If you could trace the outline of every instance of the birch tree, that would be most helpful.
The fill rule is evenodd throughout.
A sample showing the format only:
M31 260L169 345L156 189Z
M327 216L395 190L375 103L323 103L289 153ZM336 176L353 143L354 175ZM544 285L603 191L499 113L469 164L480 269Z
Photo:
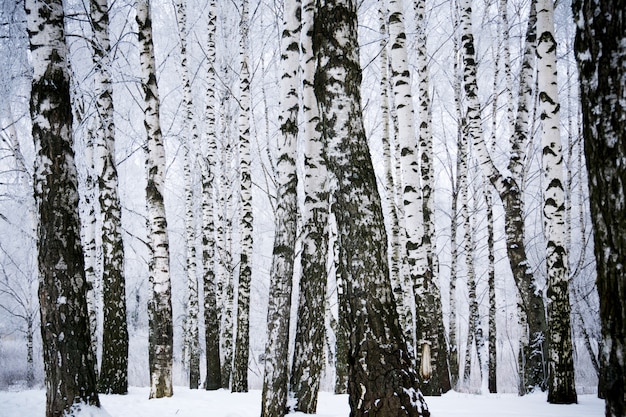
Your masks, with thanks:
M623 128L623 121L626 117L626 110L624 106L624 83L626 63L626 38L623 19L613 18L624 10L624 1L578 0L574 2L574 12L578 25L575 48L579 69L586 159L589 179L591 214L594 227L594 237L603 348L601 355L602 371L605 387L606 405L605 416L623 416L626 412L624 389L626 385L626 367L623 356L626 331L626 315L623 301L626 297L623 266L626 262L626 221L626 208L624 197L626 186L626 168L623 163L626 152L626 132Z
M298 131L299 91L299 66L300 50L299 46L300 28L301 1L285 1L281 35L281 73L280 82L281 112L279 117L280 134L277 145L276 172L277 193L275 223L276 227L270 281L270 296L268 310L267 339L265 351L265 369L263 383L261 417L282 417L288 412L289 368L289 333L297 225L297 187L296 158Z
M156 73L149 0L139 0L136 7L140 50L140 64L142 88L144 93L144 124L147 135L146 154L147 184L146 190L149 238L151 253L149 266L151 293L148 309L149 319L149 355L150 377L150 398L169 397L173 395L172 382L173 347L173 326L171 296L169 245L166 216L163 194L165 175L165 155L159 117L159 99L156 81Z
M319 105L323 139L326 144L329 171L336 181L333 209L338 227L339 268L347 302L341 308L346 310L352 331L349 337L348 363L350 368L348 387L351 416L363 416L373 412L382 415L404 414L409 416L430 415L419 389L417 377L411 365L411 359L399 321L389 279L386 238L381 205L364 129L360 101L360 87L361 75L358 53L356 4L351 1L330 0L318 2L314 33L314 52L318 60L314 86Z
M78 208L77 175L73 149L70 80L67 61L68 49L65 38L63 1L25 1L25 7L33 68L30 103L30 112L35 152L34 194L39 218L37 234L41 326L46 385L46 416L75 415L85 406L100 406L96 385L95 356L91 349L86 297L86 284L83 253L80 240Z
M198 141L198 132L197 125L194 120L193 108L192 89L188 66L187 37L187 13L186 0L176 0L176 15L178 26L179 41L181 58L180 67L181 80L183 96L182 101L185 120L182 135L184 153L183 170L185 197L185 224L186 262L185 266L187 277L187 306L185 342L189 363L189 387L196 390L200 384L200 353L198 319L199 311L198 282L196 258L195 209L194 177L196 156L196 148Z
M520 101L514 135L512 136L511 149L507 173L500 172L491 159L483 137L480 122L480 104L478 98L476 59L473 32L471 21L472 13L471 0L462 0L461 5L461 16L460 21L462 37L463 69L463 82L467 103L467 113L468 133L474 148L476 157L483 173L490 181L498 193L505 207L505 228L507 251L509 261L520 299L519 313L523 330L522 345L520 351L520 395L535 388L545 389L546 377L544 370L544 358L548 355L545 341L546 333L546 323L545 306L542 294L538 288L528 263L524 239L524 224L522 192L521 186L524 157L523 147L528 136L528 115L530 99L532 95L532 84L528 84L528 77L532 75L532 62L530 58L534 53L534 6L532 5L520 78Z
M537 51L539 107L541 123L541 129L543 193L543 214L547 241L546 260L548 279L548 301L547 308L548 330L548 403L576 403L577 399L575 387L570 315L568 263L566 244L565 205L563 165L563 156L560 134L560 117L557 81L556 54L557 45L554 36L554 6L552 1L537 0L537 32L538 36Z
M315 9L316 1L306 0L303 5L301 24L302 99L303 125L302 139L304 152L304 173L303 177L304 205L301 215L303 239L302 245L300 290L291 381L291 390L296 401L295 409L308 414L315 414L324 360L324 344L327 283L328 279L327 266L329 230L328 226L329 204L327 173L324 145L320 133L318 105L314 90L314 80L316 60L313 52Z
M216 139L216 56L215 36L216 32L216 0L209 0L207 7L207 44L206 48L207 62L207 74L206 107L205 116L206 120L205 149L201 163L202 187L202 247L204 303L206 377L204 385L207 390L214 390L222 388L220 354L220 325L217 301L216 269L218 263L215 259L216 255L215 220L215 193L217 144Z
M121 230L121 206L118 194L118 178L115 157L115 133L113 95L111 73L111 52L109 36L108 0L90 0L90 12L93 34L92 48L96 65L95 72L96 105L99 129L94 129L97 155L96 161L100 208L103 217L102 224L102 253L103 257L102 284L103 310L104 314L102 344L102 356L98 386L99 392L115 394L126 394L128 389L128 338L124 267L124 248Z
M240 209L240 237L241 251L240 255L237 306L237 326L233 367L232 392L248 392L249 331L250 288L252 252L253 246L253 225L251 177L250 116L250 77L248 65L249 46L248 42L249 23L248 0L242 0L241 5L240 28L240 85L238 126L239 130Z

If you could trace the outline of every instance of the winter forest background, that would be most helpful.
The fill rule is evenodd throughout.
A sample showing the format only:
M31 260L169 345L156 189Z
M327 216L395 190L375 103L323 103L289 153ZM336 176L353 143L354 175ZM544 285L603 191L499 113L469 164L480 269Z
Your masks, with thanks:
M478 150L470 144L460 153L461 119L469 104L461 85L463 65L459 1L427 1L422 21L417 18L413 0L402 2L414 106L419 108L419 34L425 33L431 119L434 219L434 258L438 267L436 277L446 338L449 343L451 311L456 315L459 366L457 391L476 393L486 391L487 375L481 379L480 349L467 335L474 318L487 339L491 300L495 299L495 339L486 340L497 347L497 392L518 393L521 328L517 290L507 254L503 204L481 171ZM0 390L42 386L44 381L37 289L36 216L33 188L34 153L29 110L31 75L24 9L21 0L3 0L0 17ZM153 1L151 7L162 129L166 155L165 203L169 236L174 334L174 385L189 385L190 346L188 270L196 270L196 282L202 282L202 243L201 170L193 161L189 171L187 155L205 149L208 69L207 61L208 1L188 0L186 28L178 23L175 0ZM111 72L115 110L115 152L121 207L129 346L128 385L145 387L151 382L148 361L148 239L146 204L145 131L134 1L110 1ZM276 145L280 135L281 27L284 13L282 1L249 1L250 137L253 227L253 247L251 256L249 389L262 389L276 208ZM573 48L575 29L570 0L559 0L554 11L561 138L563 145L569 285L576 390L580 395L598 392L600 326L587 182L582 143L577 71ZM220 339L222 347L234 344L233 331L236 325L240 249L240 167L238 153L238 119L240 112L240 38L241 2L218 0L215 33L216 117L215 180L216 297L221 318ZM520 85L531 0L475 0L471 2L480 119L478 127L496 167L506 174L512 151L509 141L520 101ZM66 36L70 49L76 162L78 166L83 247L97 283L102 277L102 215L94 186L99 154L93 147L96 101L94 94L93 34L89 19L89 1L66 0ZM365 127L389 232L391 228L390 206L401 200L386 184L387 166L399 163L400 156L385 152L386 127L391 122L391 147L394 143L394 123L381 98L381 80L388 76L389 33L381 33L380 14L381 1L358 1L360 59L363 76L361 88ZM523 143L522 184L527 265L544 300L547 287L545 223L543 217L543 186L537 78L533 59L527 142ZM329 261L322 382L324 392L336 389L338 299L334 265ZM102 285L94 284L97 338L102 337ZM300 263L295 261L293 317L297 315ZM196 335L201 351L201 381L205 381L204 338ZM187 109L183 79L189 76L192 108ZM199 334L204 336L203 301L199 302ZM188 245L189 209L193 215L193 245ZM182 68L181 38L187 41L186 70ZM200 139L188 148L192 124ZM466 158L466 174L459 176L459 156ZM299 173L305 166L301 143L297 162ZM195 248L196 266L188 264L189 247ZM293 349L296 320L291 320L290 345ZM469 379L463 379L466 361L472 361ZM494 272L494 293L489 290L490 267ZM305 205L301 181L298 205ZM451 304L450 284L457 286ZM103 344L97 339L99 361ZM465 206L458 197L467 193ZM489 232L494 234L491 254Z

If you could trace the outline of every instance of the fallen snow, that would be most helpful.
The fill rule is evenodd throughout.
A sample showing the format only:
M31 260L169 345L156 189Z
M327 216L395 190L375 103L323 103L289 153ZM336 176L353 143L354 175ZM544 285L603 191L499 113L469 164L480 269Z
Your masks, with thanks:
M127 395L101 395L101 404L106 412L100 413L94 412L86 415L100 417L122 417L260 417L261 395L260 391L252 391L248 393L231 393L225 390L212 391L196 390L180 387L174 387L174 396L170 398L148 400L149 389L132 387ZM557 416L578 417L599 417L604 415L604 401L599 399L594 395L579 395L578 399L579 403L574 405L552 405L547 403L545 393L538 393L520 397L514 394L500 394L476 395L451 392L439 397L425 397L433 417L461 417L465 416L498 417L553 417ZM29 390L16 392L0 391L0 417L37 417L44 416L45 400L45 390ZM334 395L324 392L320 394L317 417L345 417L349 416L348 399L346 395ZM292 417L305 415L301 413L291 413Z

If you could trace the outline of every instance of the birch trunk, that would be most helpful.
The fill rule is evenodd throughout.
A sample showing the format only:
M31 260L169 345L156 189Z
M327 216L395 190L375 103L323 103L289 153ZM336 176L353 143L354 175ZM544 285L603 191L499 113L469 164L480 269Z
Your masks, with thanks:
M524 323L525 329L521 348L520 395L537 387L544 390L546 386L546 379L544 361L547 355L545 340L546 330L546 317L543 297L535 282L529 266L525 248L522 192L520 185L523 157L523 141L528 131L522 129L529 124L520 123L515 130L515 146L512 150L509 165L510 176L503 175L495 166L489 155L480 126L480 106L477 93L475 50L472 31L471 18L472 14L471 0L462 0L461 20L462 44L464 67L463 73L464 87L468 103L467 112L468 133L475 149L475 153L482 171L496 189L505 207L505 228L507 251L513 275L520 297L520 320ZM532 30L532 6L527 37L527 49L522 67L521 79L525 79L525 71L531 68L526 53L532 42L528 41L534 36ZM522 80L520 88L525 87L520 104L528 102L528 85ZM529 113L521 113L518 107L518 119Z
M329 1L318 3L314 34L314 49L317 59L315 90L320 109L322 132L327 148L329 171L337 181L333 209L338 227L339 260L338 269L344 286L343 290L347 301L341 308L346 310L350 326L348 363L350 368L348 387L351 416L362 416L371 414L420 416L429 414L418 386L417 376L412 368L411 359L400 324L390 285L385 229L377 186L364 129L360 101L361 74L358 56L356 5L350 1Z
M102 226L102 254L103 258L102 287L103 308L104 318L103 322L102 355L98 388L100 392L114 394L126 394L128 390L128 338L124 265L124 248L121 230L121 206L118 194L118 179L115 158L115 132L110 50L108 4L107 0L90 0L91 17L94 39L92 43L96 65L95 78L96 102L99 129L95 129L96 141L100 211L103 215Z
M84 261L80 238L78 207L77 174L73 151L71 99L67 57L68 49L65 38L63 5L61 1L30 1L25 1L25 7L33 68L30 103L30 112L35 153L34 195L39 217L37 232L38 242L39 295L46 388L46 416L76 415L84 405L100 406L96 385L95 356L91 346L86 297L87 286L85 278Z
M240 38L240 93L239 100L240 108L238 121L239 133L240 205L240 239L241 251L240 255L237 306L237 326L233 367L232 392L248 392L249 330L250 289L252 252L253 246L253 225L251 177L250 118L250 76L248 66L249 44L248 33L249 27L248 0L242 0L241 5Z
M304 175L303 179L304 205L301 217L303 226L303 241L302 245L300 290L291 381L291 388L295 401L295 410L309 414L316 412L321 376L324 364L324 348L326 297L328 276L327 267L329 231L328 226L329 205L328 176L323 139L320 134L318 104L315 96L314 81L316 60L313 53L315 8L315 0L305 0L302 12L301 42L302 56L302 110L304 119L302 136L304 144Z
M147 135L146 158L147 180L146 195L147 199L148 227L151 251L150 272L151 295L148 308L149 322L150 399L173 396L172 381L173 349L173 328L170 273L169 242L163 193L165 177L165 153L159 119L159 103L155 63L149 0L138 0L137 5L137 14L136 18L139 30L140 64L143 91L145 100L144 109L144 123Z
M182 135L184 153L183 170L185 197L185 229L187 290L188 291L186 325L186 345L189 363L189 387L194 390L200 387L200 353L198 319L199 311L198 282L196 258L196 242L194 204L194 181L192 172L195 172L196 149L198 138L197 126L193 116L193 105L190 76L187 61L187 16L185 0L176 0L176 10L181 60L180 74L183 94L182 103L185 120Z
M537 24L538 42L537 46L539 105L541 124L541 132L543 179L543 206L544 222L547 241L546 260L548 279L548 335L548 403L568 404L577 402L574 377L573 352L570 319L568 261L565 240L566 235L565 218L565 194L563 176L563 155L559 128L560 118L557 82L556 55L557 46L554 37L554 13L552 1L537 0Z
M262 394L261 417L282 417L288 412L289 352L289 334L297 226L297 175L296 170L299 102L299 49L301 2L297 0L285 3L281 34L281 67L282 73L280 84L281 112L279 119L281 133L277 145L276 174L277 192L275 221L276 225L270 282L270 296L268 308L267 339L265 350L265 367Z
M626 261L626 207L623 191L626 187L626 168L623 163L626 152L626 132L623 128L623 121L626 117L624 102L624 83L626 63L626 38L623 20L614 18L624 11L624 1L588 0L578 0L573 3L578 25L575 47L579 69L583 120L583 133L589 181L591 213L594 231L598 291L600 299L600 315L602 326L601 380L603 380L606 399L605 416L623 416L626 412L626 400L623 395L626 384L626 365L623 354L625 348L626 322L624 272Z
M205 114L206 120L206 152L202 152L204 157L201 162L202 174L202 247L204 304L205 336L206 376L204 385L206 390L215 390L222 387L221 376L220 349L220 324L216 293L217 288L215 271L218 263L215 259L216 251L214 198L215 193L216 169L215 159L217 155L216 130L216 73L215 69L216 61L216 48L215 44L216 24L216 0L210 0L207 5L208 11L207 17L208 29L206 53L208 66L207 73L206 110Z

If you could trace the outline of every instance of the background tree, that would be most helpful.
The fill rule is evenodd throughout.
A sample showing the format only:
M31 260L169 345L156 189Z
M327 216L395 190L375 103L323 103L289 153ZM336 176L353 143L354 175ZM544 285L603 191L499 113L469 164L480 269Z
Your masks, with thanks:
M239 109L238 125L239 133L239 162L240 184L240 241L241 245L237 301L237 326L233 367L232 392L248 392L249 331L250 297L250 283L252 274L253 226L252 199L250 128L250 77L248 59L249 61L249 21L248 0L242 0L240 22L240 40Z
M624 197L626 186L626 168L623 163L626 152L626 132L623 128L623 121L626 117L626 110L624 106L624 82L626 63L626 33L623 16L626 4L623 0L614 1L596 0L576 0L574 4L574 15L577 19L578 27L575 46L579 68L585 149L590 188L590 201L593 224L597 273L603 348L601 359L606 399L606 416L620 416L626 413L624 390L626 386L626 367L622 353L625 347L626 323L626 312L623 301L626 297L626 290L623 265L626 261L626 207Z
M42 335L46 378L46 416L72 415L80 409L80 403L100 406L96 386L95 357L91 347L86 298L86 285L83 254L80 240L78 208L77 175L73 152L71 103L67 56L68 52L64 30L64 13L62 1L26 1L25 6L33 67L31 98L32 133L36 151L34 183L35 197L39 218L38 233L38 262L40 278L39 292Z

